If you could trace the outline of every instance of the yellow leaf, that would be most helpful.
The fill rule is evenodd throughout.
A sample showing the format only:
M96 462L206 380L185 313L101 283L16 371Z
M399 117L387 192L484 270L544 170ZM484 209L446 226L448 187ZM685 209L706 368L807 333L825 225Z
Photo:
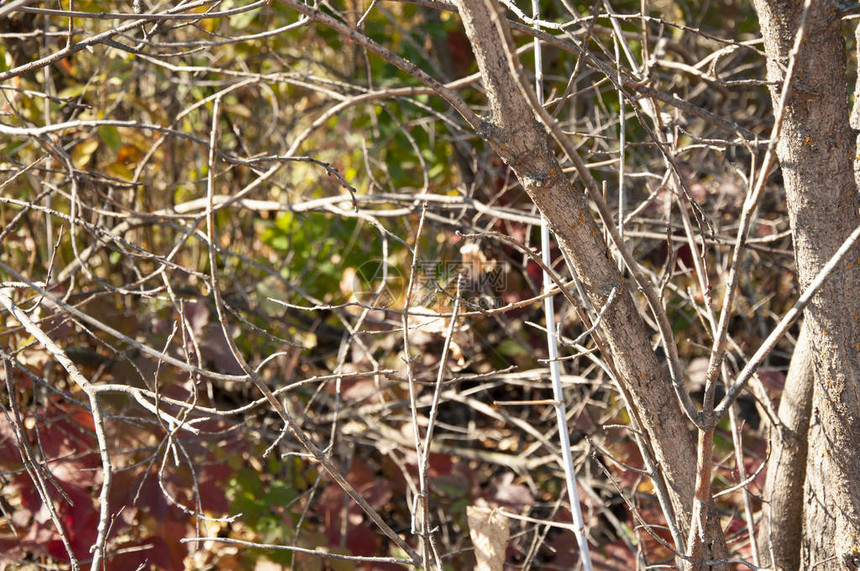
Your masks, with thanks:
M71 153L71 158L75 168L82 169L88 164L99 145L98 139L89 139L75 146Z

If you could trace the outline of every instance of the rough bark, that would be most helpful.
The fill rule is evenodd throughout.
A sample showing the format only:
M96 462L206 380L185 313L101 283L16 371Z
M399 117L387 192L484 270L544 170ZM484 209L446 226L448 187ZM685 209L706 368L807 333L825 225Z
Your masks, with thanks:
M535 117L528 101L521 92L503 47L510 39L506 28L500 29L493 24L494 11L499 5L489 0L458 0L459 11L479 65L491 112L481 135L514 171L523 187L546 218L560 245L567 253L591 303L597 308L603 307L612 290L617 287L620 293L606 311L597 330L609 353L632 413L638 416L666 482L678 526L685 534L689 528L695 485L696 452L689 425L677 402L669 381L650 345L651 335L639 314L627 283L620 274L583 195L577 191L555 156L549 135ZM710 509L711 516L706 526L706 559L725 558L727 551L718 519ZM728 566L713 566L718 570Z
M801 330L790 365L778 412L781 426L770 428L770 456L766 482L762 497L764 504L758 538L761 566L772 566L776 571L800 569L800 548L802 537L803 503L799 500L803 495L807 456L807 435L813 395L814 372L812 349L805 324Z
M857 73L854 94L854 102L850 120L850 125L857 135L857 148L860 148L860 73ZM855 46L856 52L855 57L858 58L854 61L860 62L860 24L855 29ZM855 179L858 189L860 189L860 159L855 156L854 169ZM860 65L859 63L856 70L860 70Z
M860 224L859 203L853 169L855 158L855 133L850 129L846 87L846 51L835 3L814 0L807 15L805 39L799 51L792 91L786 105L783 131L777 150L783 174L800 284L804 289L845 238ZM857 249L847 257L851 261L836 273L805 310L805 318L812 341L815 381L807 463L803 545L801 568L838 569L851 562L860 551L860 479L856 476L860 460L860 280L857 260ZM802 1L755 0L768 59L768 74L770 81L784 81L784 72L803 11ZM776 106L779 87L771 92ZM821 533L833 528L833 534Z

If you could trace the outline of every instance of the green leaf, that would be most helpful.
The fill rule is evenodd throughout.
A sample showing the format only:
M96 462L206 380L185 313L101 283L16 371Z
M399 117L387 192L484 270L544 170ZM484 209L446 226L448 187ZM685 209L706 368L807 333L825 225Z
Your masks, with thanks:
M514 341L509 339L506 339L499 343L496 348L499 353L505 356L509 357L524 356L529 354L521 345Z
M251 11L245 12L229 17L229 21L230 27L237 30L243 30L253 23L259 14L259 10L255 10Z
M121 150L123 146L122 139L116 127L114 126L107 125L97 128L102 139L108 146L111 150L117 153Z

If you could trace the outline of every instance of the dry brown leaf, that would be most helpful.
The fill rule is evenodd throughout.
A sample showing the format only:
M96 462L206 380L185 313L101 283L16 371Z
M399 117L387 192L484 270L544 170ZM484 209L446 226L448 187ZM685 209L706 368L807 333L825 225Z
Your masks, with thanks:
M478 506L468 506L467 511L467 518L476 558L476 571L503 571L505 559L505 553L509 538L509 519L496 509Z

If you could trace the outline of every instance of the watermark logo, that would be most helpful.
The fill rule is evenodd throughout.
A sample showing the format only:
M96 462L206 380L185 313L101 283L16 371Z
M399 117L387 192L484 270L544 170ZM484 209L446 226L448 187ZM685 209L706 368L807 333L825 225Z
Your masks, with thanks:
M394 305L397 301L401 293L405 291L407 282L404 276L396 266L383 261L370 260L363 263L355 269L352 286L353 293L357 301L362 305L385 308Z
M486 310L502 307L505 302L502 296L507 284L507 264L496 261L478 260L474 259L454 260L421 260L415 264L415 274L413 278L411 306L431 307L441 305L452 306L457 290L457 280L459 279L460 300L465 309ZM402 302L407 290L411 268L401 269L389 263L377 260L369 260L357 267L352 277L352 290L357 302L365 306L379 308L392 307Z

